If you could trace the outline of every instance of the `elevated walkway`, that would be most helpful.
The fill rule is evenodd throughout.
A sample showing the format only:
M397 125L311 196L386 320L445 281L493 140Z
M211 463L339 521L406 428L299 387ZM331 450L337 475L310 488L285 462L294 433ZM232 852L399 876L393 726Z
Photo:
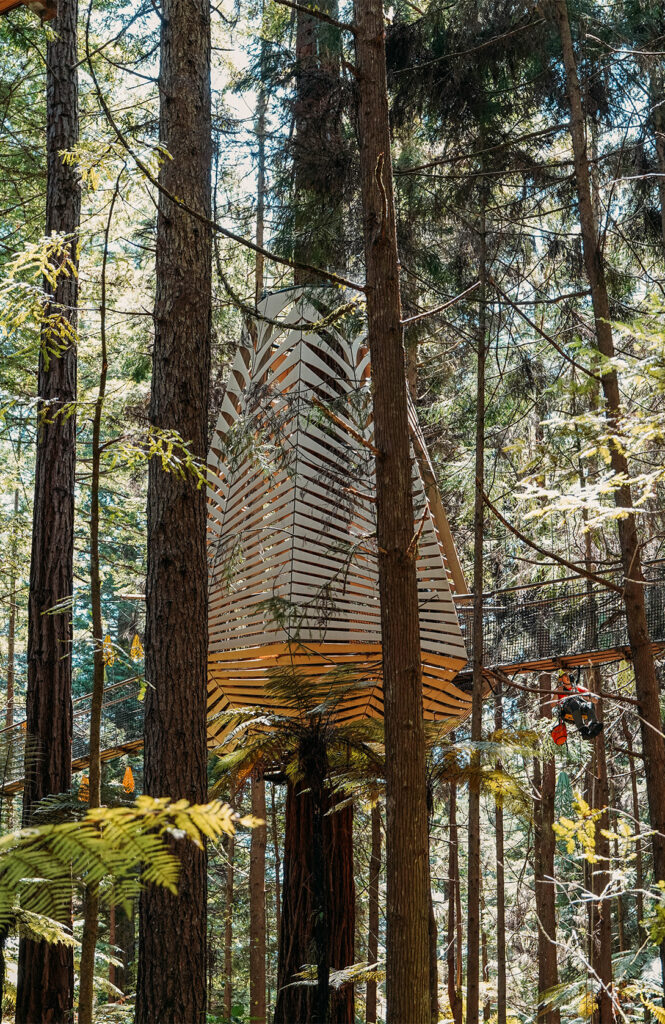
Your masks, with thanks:
M577 577L494 591L484 595L484 666L487 671L497 668L510 675L528 672L615 662L630 657L622 594ZM102 722L102 759L106 761L138 751L143 745L143 704L140 698L140 677L133 677L110 685L105 691ZM0 788L7 796L22 791L26 737L25 722L0 732ZM645 566L647 619L655 653L665 652L665 561ZM73 701L73 771L82 771L88 766L88 744L91 694L86 694ZM456 595L455 603L469 658L468 664L453 681L461 689L469 689L474 645L472 595ZM618 570L604 575L617 586L621 586L623 575Z

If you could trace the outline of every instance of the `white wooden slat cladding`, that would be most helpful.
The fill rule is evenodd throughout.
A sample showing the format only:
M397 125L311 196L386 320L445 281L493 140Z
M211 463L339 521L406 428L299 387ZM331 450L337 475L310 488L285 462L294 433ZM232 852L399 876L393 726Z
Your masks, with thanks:
M227 706L277 706L264 687L272 671L290 666L311 679L344 665L355 683L336 711L341 721L383 714L381 683L381 636L375 528L375 487L369 358L359 313L323 326L319 322L331 312L333 291L326 287L286 289L266 297L259 306L260 313L280 327L258 320L235 358L208 459L209 641L209 710L213 713ZM469 713L471 697L451 684L452 677L466 664L466 653L451 594L452 566L459 567L440 502L435 523L415 457L413 463L415 530L422 524L417 561L421 618L424 712L427 718L453 720ZM414 407L410 408L410 423L420 460L427 458ZM217 740L213 722L209 741Z

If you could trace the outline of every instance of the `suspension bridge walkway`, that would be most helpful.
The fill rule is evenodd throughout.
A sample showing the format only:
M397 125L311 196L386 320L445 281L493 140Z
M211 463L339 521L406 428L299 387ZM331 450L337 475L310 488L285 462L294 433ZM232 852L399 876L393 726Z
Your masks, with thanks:
M622 594L577 577L498 590L484 595L483 626L484 667L488 671L499 668L508 675L608 663L630 658ZM143 746L143 707L140 676L112 683L105 691L102 722L102 759L106 761L136 752ZM0 733L0 789L8 796L23 789L24 762L27 732L23 721ZM647 619L655 654L665 653L665 561L645 566ZM86 694L73 701L73 772L87 768L91 694ZM474 640L472 595L456 595L455 602L470 661L454 681L462 690L470 687ZM622 579L621 571L606 574L609 580L620 586Z

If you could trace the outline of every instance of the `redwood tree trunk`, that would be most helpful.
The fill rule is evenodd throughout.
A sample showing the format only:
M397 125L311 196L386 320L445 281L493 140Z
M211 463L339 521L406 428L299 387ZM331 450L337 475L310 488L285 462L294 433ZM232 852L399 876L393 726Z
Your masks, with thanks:
M148 552L146 602L146 676L149 683L145 704L145 791L150 795L200 802L206 800L206 767L207 581L205 487L198 487L190 474L185 479L163 470L159 459L152 459L148 472ZM195 458L206 463L211 302L211 242L209 229L160 194L157 227L155 325L150 421L153 429L177 431ZM199 1024L206 1019L206 853L190 843L177 844L181 865L178 897L156 887L143 889L140 901L140 937L136 1024ZM160 174L162 186L205 216L210 216L211 128L210 107L210 8L206 0L164 0L161 7L160 140L171 156L163 162Z
M663 738L658 685L647 622L640 546L634 513L629 512L617 522L624 575L624 597L627 625L636 683L636 693L640 703L642 741L647 792L652 830L654 881L665 880L665 742ZM555 0L554 7L560 34L571 114L570 128L585 266L591 290L598 350L606 360L615 357L603 255L599 229L592 202L583 108L566 0ZM615 369L608 369L601 375L606 415L611 428L615 428L621 412L621 403L618 377ZM617 443L610 448L612 470L623 479L630 479L629 469L624 451ZM633 509L631 486L625 483L615 491L615 504L622 509ZM665 988L665 942L661 948L662 975Z
M36 451L34 512L29 597L26 771L23 802L23 823L29 825L33 804L49 794L69 791L71 781L72 706L71 701L73 565L76 415L58 415L58 410L77 400L77 348L72 344L59 356L39 354L38 394L47 415L39 421ZM46 50L47 162L46 236L58 232L70 237L68 258L77 263L77 235L80 219L80 186L77 169L64 163L60 153L73 149L78 141L77 0L60 0ZM16 1013L17 1024L48 1020L54 1024L70 1020L73 1000L73 952L66 946L20 940ZM50 299L46 315L76 330L77 318L78 284L75 273L59 274L55 290L45 283ZM52 350L58 327L42 329L42 346Z
M250 901L250 1021L254 1024L265 1024L266 1016L266 913L265 890L265 865L267 832L265 824L252 829L250 841L250 858L249 879ZM251 788L251 804L252 814L265 822L266 816L265 783L261 770L252 777Z
M355 36L359 115L360 161L365 250L368 339L371 354L375 443L380 453L376 458L378 563L382 629L386 764L386 818L387 936L386 979L388 1024L429 1024L428 886L428 824L417 579L416 573L409 437L391 159L385 55L384 16L382 0L355 0Z

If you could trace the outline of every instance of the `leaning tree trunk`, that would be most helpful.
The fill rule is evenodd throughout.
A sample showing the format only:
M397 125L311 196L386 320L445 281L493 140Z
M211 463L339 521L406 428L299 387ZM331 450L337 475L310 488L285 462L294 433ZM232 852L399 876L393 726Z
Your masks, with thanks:
M203 802L206 796L207 557L205 491L189 472L184 478L164 470L158 457L149 466L147 525L148 547L146 602L146 676L149 683L145 705L145 790L149 795ZM150 418L152 430L177 432L194 458L206 463L211 314L211 241L209 228L161 194L157 221L155 327ZM140 901L140 937L136 1024L203 1023L206 1011L206 852L187 842L177 845L181 865L178 896L156 887L143 889ZM203 216L210 216L211 130L210 61L210 5L204 0L164 0L161 7L160 141L170 155L159 171L161 185Z
M23 822L30 824L33 805L47 795L69 791L71 784L72 709L71 700L74 507L76 446L76 417L71 406L77 398L77 360L75 343L69 342L64 351L56 352L61 327L65 337L76 330L78 291L77 275L61 267L54 290L45 282L48 297L39 363L38 392L40 400L35 469L35 490L29 598L26 768L23 803ZM66 254L74 265L77 261L77 236L80 220L80 185L77 169L63 161L62 152L72 150L78 143L77 0L60 0L46 52L47 160L46 233L67 235ZM73 1001L73 954L70 947L20 940L16 1012L17 1024L46 1020L55 1023L70 1020Z
M387 958L386 964L387 1024L429 1024L428 888L429 884L425 748L422 708L422 683L409 436L390 144L383 10L382 0L355 0L355 37L359 115L360 161L365 248L368 334L372 371L375 442L380 454L376 458L378 561L383 651L383 685L385 710L386 796Z
M665 741L663 737L658 685L646 614L644 583L639 540L634 512L626 511L618 526L624 577L624 598L627 627L635 676L637 697L640 703L642 741L647 792L652 830L654 881L665 880ZM554 9L560 34L571 115L570 127L585 266L592 297L598 351L606 361L614 358L614 345L601 239L592 201L583 108L566 0L554 0ZM610 367L601 372L606 415L610 429L617 431L621 414L621 401L617 371ZM610 446L611 468L623 481L631 478L624 449L617 443ZM631 486L624 482L615 492L615 504L623 510L633 510ZM661 963L663 983L665 990L665 942L661 947Z

